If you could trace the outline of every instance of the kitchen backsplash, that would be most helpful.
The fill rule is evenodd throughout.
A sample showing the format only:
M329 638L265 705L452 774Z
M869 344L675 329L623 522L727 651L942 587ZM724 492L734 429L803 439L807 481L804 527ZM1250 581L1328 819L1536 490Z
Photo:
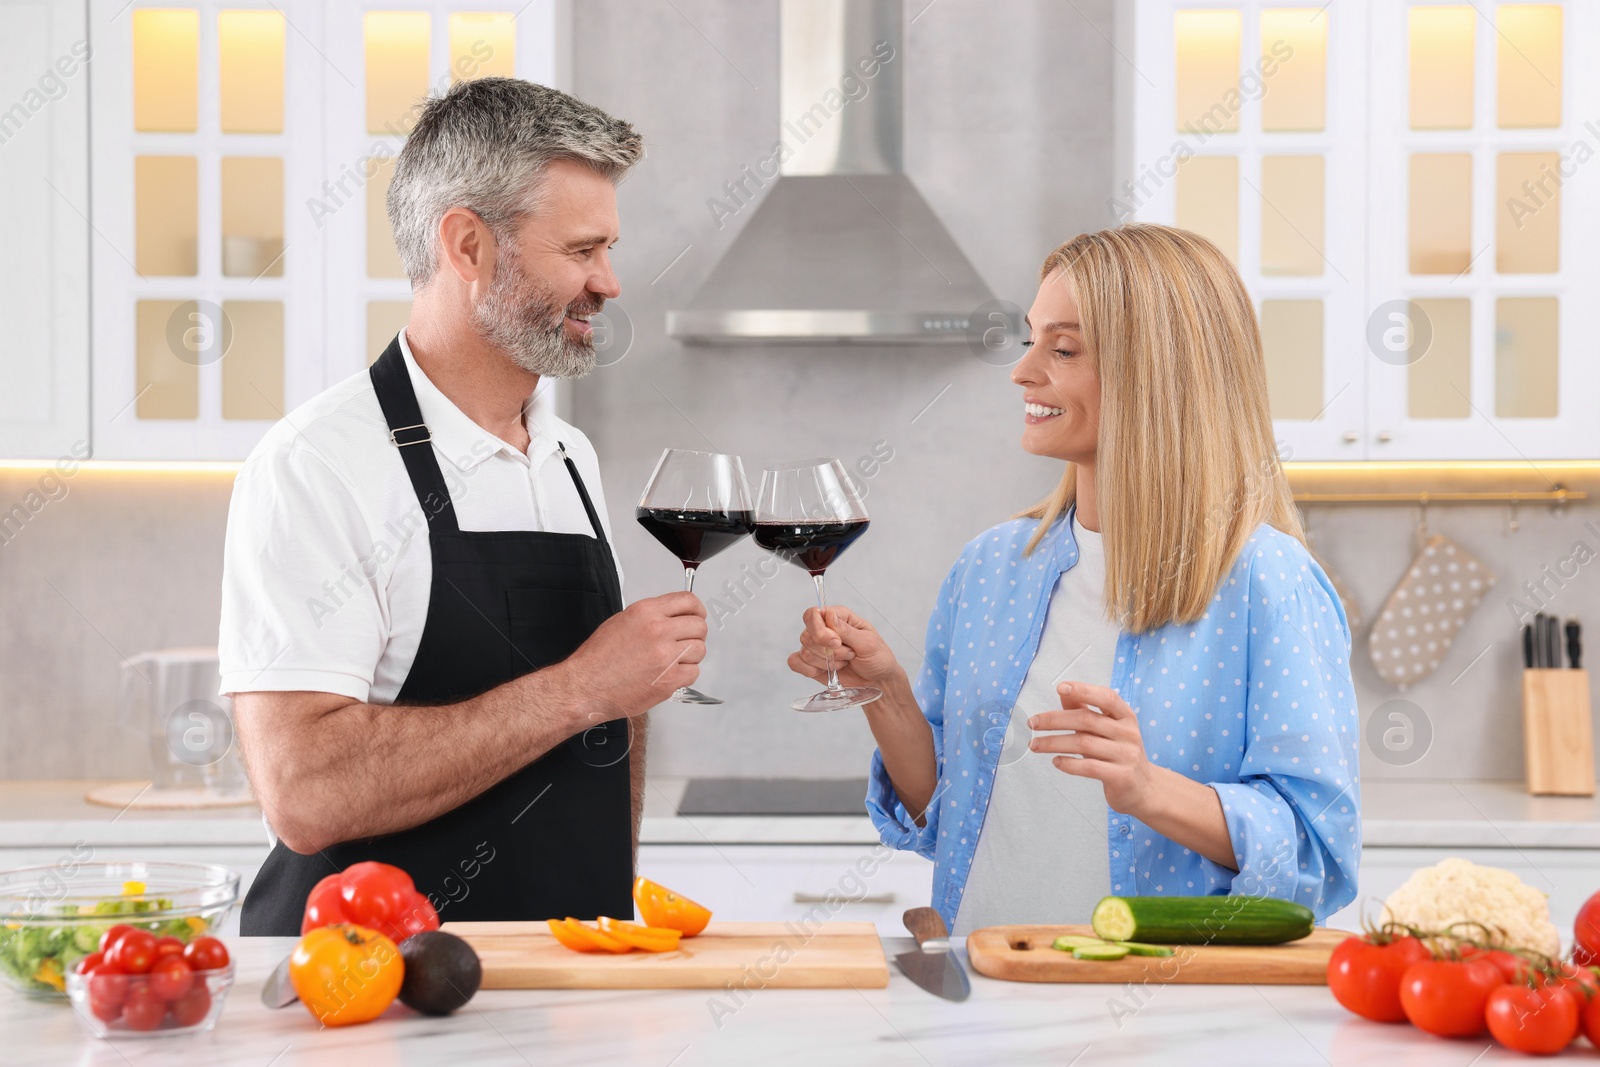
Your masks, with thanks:
M589 0L574 10L575 91L641 129L649 156L619 190L624 237L615 254L624 292L612 308L627 340L576 390L573 417L598 447L629 600L679 588L682 571L633 521L633 504L663 446L741 452L752 475L773 461L830 453L855 468L874 524L828 576L830 597L872 618L913 671L937 586L967 539L1039 498L1056 481L1057 466L1019 451L1020 398L1006 368L987 365L964 348L682 348L664 337L664 313L693 294L745 216L724 188L749 160L766 158L777 138L776 5L692 0L640 7L629 0ZM36 492L44 503L18 531L0 537L0 777L13 778L137 776L146 773L144 742L115 725L119 660L144 649L215 643L228 476L210 473L87 472L42 489L42 471L0 471L0 513ZM1111 1L943 0L911 21L905 46L907 171L998 297L1027 306L1042 256L1073 233L1109 225L1113 135ZM1431 508L1427 521L1485 562L1499 579L1434 675L1402 695L1378 680L1358 632L1354 671L1364 719L1363 772L1367 777L1521 777L1520 638L1509 600L1532 604L1523 583L1542 584L1544 607L1600 626L1600 587L1583 563L1600 551L1600 507L1522 508L1514 534L1505 508ZM785 669L813 591L807 578L745 542L708 563L696 583L713 619L702 688L728 700L719 708L666 705L652 716L651 770L669 776L861 776L872 745L860 713L802 716L784 706L811 685ZM1416 509L1323 507L1309 513L1317 549L1348 586L1369 623L1415 553ZM1003 70L1005 95L983 89ZM972 78L935 77L951 69L972 70Z

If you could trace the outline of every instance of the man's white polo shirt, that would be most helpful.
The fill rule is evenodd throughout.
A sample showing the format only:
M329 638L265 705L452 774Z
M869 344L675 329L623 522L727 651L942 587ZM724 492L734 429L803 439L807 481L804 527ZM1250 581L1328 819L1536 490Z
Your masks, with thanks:
M291 413L268 432L243 465L234 486L226 532L219 651L223 693L258 691L319 691L377 703L392 703L410 670L425 625L432 573L429 537L424 515L388 430L368 373L362 372L328 389ZM432 445L436 457L449 485L460 528L466 531L545 531L592 535L592 528L566 466L555 451L559 440L576 464L610 540L596 454L584 434L555 415L544 382L528 406L526 425L532 440L526 455L478 426L437 389L417 365L401 331L400 346Z

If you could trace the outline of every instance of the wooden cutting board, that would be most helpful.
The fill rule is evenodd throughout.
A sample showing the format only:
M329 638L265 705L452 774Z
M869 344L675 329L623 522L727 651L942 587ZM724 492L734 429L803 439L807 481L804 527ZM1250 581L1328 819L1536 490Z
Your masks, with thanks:
M455 922L441 928L468 941L481 959L484 989L726 988L728 983L747 988L882 988L888 984L888 965L876 927L871 923L831 922L810 930L798 923L713 922L700 935L682 940L679 951L664 953L633 952L621 955L576 952L559 945L544 922Z
M1128 957L1112 961L1075 960L1071 954L1050 947L1055 937L1067 934L1094 936L1090 925L1011 925L978 929L967 937L967 950L972 970L992 978L1026 982L1246 984L1326 985L1326 969L1333 948L1351 934L1347 931L1316 928L1305 938L1277 946L1175 945L1173 957Z

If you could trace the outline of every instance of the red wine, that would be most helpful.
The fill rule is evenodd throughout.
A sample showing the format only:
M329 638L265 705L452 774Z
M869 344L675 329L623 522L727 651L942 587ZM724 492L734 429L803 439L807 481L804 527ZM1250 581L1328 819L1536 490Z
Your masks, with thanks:
M750 533L754 524L752 511L682 510L638 507L635 514L641 525L671 552L675 553L686 568L692 568L722 551Z
M754 539L758 545L807 570L813 577L822 575L830 564L866 530L869 519L847 521L786 523L766 521L755 524Z

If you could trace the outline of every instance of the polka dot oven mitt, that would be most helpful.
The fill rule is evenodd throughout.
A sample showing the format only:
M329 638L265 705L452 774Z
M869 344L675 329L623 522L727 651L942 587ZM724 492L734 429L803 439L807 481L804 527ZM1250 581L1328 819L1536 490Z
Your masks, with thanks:
M1434 535L1425 544L1374 620L1369 636L1369 658L1380 677L1401 691L1429 676L1437 669L1465 622L1497 579L1481 562L1444 535Z

